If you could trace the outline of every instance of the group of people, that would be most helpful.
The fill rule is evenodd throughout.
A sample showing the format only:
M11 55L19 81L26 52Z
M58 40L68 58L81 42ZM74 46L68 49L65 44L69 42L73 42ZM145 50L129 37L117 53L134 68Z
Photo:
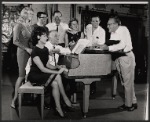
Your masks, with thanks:
M97 15L92 16L91 20L91 24L86 25L85 32L79 31L78 24L78 19L74 18L70 20L69 24L61 22L62 14L60 11L55 11L53 14L53 22L47 24L47 20L48 16L45 12L37 12L37 23L33 25L31 24L34 12L31 8L25 7L21 12L18 21L13 30L13 42L17 47L17 57L19 72L19 76L16 82L15 88L15 92L14 96L12 100L11 107L15 108L17 99L18 89L27 75L27 80L31 82L31 84L42 85L45 87L51 86L50 93L51 91L55 102L56 110L60 117L64 117L64 113L61 106L60 97L60 93L65 103L68 107L72 107L72 103L66 94L65 90L68 83L70 86L70 90L71 95L76 92L76 84L74 80L71 81L66 79L62 79L61 73L69 71L64 65L58 65L59 61L63 57L62 55L70 54L73 47L79 39L87 38L85 39L91 40L87 47L97 46L103 50L107 50L113 52L122 50L125 54L125 56L121 56L115 59L114 63L119 74L123 85L125 89L125 103L117 108L124 110L132 111L137 109L137 102L134 90L134 78L135 60L134 55L132 51L132 44L130 35L129 31L125 26L121 26L121 21L117 16L113 16L109 18L107 25L109 32L111 33L110 40L120 40L118 44L107 45L105 39L105 31L100 25L100 17ZM30 64L30 68L27 74L25 69L30 56L30 60L31 58ZM96 86L96 84L93 85Z

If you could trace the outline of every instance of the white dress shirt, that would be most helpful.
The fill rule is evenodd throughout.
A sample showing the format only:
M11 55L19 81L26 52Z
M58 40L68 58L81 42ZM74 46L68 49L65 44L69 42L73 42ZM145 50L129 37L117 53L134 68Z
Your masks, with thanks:
M133 47L132 46L131 38L129 30L128 31L127 27L123 26L119 26L117 30L116 31L111 33L110 38L110 40L119 40L121 41L117 44L109 46L109 51L113 51L111 52L122 50L122 48L124 52L126 52L131 51Z
M58 27L59 41L59 45L61 43L65 43L65 34L66 30L70 29L69 28L68 24L64 23L61 22L59 26ZM56 30L57 28L57 27L56 23L49 23L45 26L48 27L49 31Z
M59 49L60 50L60 54L65 55L68 54L72 53L71 52L69 48L63 48L63 47L59 45L55 45L55 49ZM54 60L54 56L53 55L49 55L49 63L54 66L55 66L55 61L56 59L56 65L58 63L59 55L59 54L55 54L55 58ZM49 41L47 41L45 45L45 47L47 47L50 52L53 48L54 50L54 45Z
M90 42L88 45L89 46L91 46L95 44L103 45L105 42L105 31L101 26L97 26L99 27L95 30L94 31L93 33L92 30L92 24L88 24L86 27L85 32L86 38L91 41Z

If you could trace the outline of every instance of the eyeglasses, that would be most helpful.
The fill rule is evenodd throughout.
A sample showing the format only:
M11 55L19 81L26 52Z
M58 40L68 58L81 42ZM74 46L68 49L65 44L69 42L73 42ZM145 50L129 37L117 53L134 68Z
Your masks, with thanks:
M38 17L40 18L47 19L49 17Z

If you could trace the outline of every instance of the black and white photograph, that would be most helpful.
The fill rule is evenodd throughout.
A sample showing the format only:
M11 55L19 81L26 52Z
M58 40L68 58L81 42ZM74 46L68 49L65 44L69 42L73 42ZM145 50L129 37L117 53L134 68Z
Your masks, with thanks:
M118 2L112 1L64 1L23 1L13 2L1 1L1 8L1 69L1 120L15 120L13 121L30 120L71 121L144 121L149 120L149 91L150 69L149 62L150 64L149 21L149 5L148 1L122 1Z

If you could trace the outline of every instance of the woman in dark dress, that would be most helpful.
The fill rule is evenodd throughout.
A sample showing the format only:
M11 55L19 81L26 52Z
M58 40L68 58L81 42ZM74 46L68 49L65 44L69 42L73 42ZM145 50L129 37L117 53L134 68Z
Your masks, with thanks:
M83 39L84 37L84 36L83 32L79 31L78 26L78 20L76 18L72 18L74 19L71 19L69 23L69 28L72 30L68 31L67 32L65 36L66 43L67 42L68 42L66 46L67 47L68 47L72 48L79 39Z
M79 39L83 39L84 37L84 36L83 32L79 31L78 24L78 20L76 18L72 18L74 19L71 19L69 23L69 28L72 30L68 31L67 32L65 36L65 39L68 45L65 47L68 47L72 50L76 43ZM64 83L64 87L68 86L67 85L68 83L70 87L69 96L70 98L72 103L74 103L74 102L73 98L76 97L74 93L76 93L77 89L76 91L76 83L74 79L67 79L63 78L66 79L63 81L66 81L62 83Z
M36 85L41 85L49 83L48 87L49 86L51 85L52 89L52 95L53 95L56 106L56 110L58 114L62 117L64 117L64 114L61 107L60 102L60 94L61 94L64 101L68 107L71 107L71 103L65 93L60 74L64 71L68 71L66 70L68 69L62 68L59 70L52 70L50 69L50 65L48 62L49 57L49 53L48 49L44 46L46 42L48 39L45 28L41 27L37 27L33 32L31 36L32 38L32 42L34 47L32 52L31 55L31 59L32 63L30 71L28 75L28 81L30 81L32 83L36 83ZM50 80L55 76L56 76L54 80Z

